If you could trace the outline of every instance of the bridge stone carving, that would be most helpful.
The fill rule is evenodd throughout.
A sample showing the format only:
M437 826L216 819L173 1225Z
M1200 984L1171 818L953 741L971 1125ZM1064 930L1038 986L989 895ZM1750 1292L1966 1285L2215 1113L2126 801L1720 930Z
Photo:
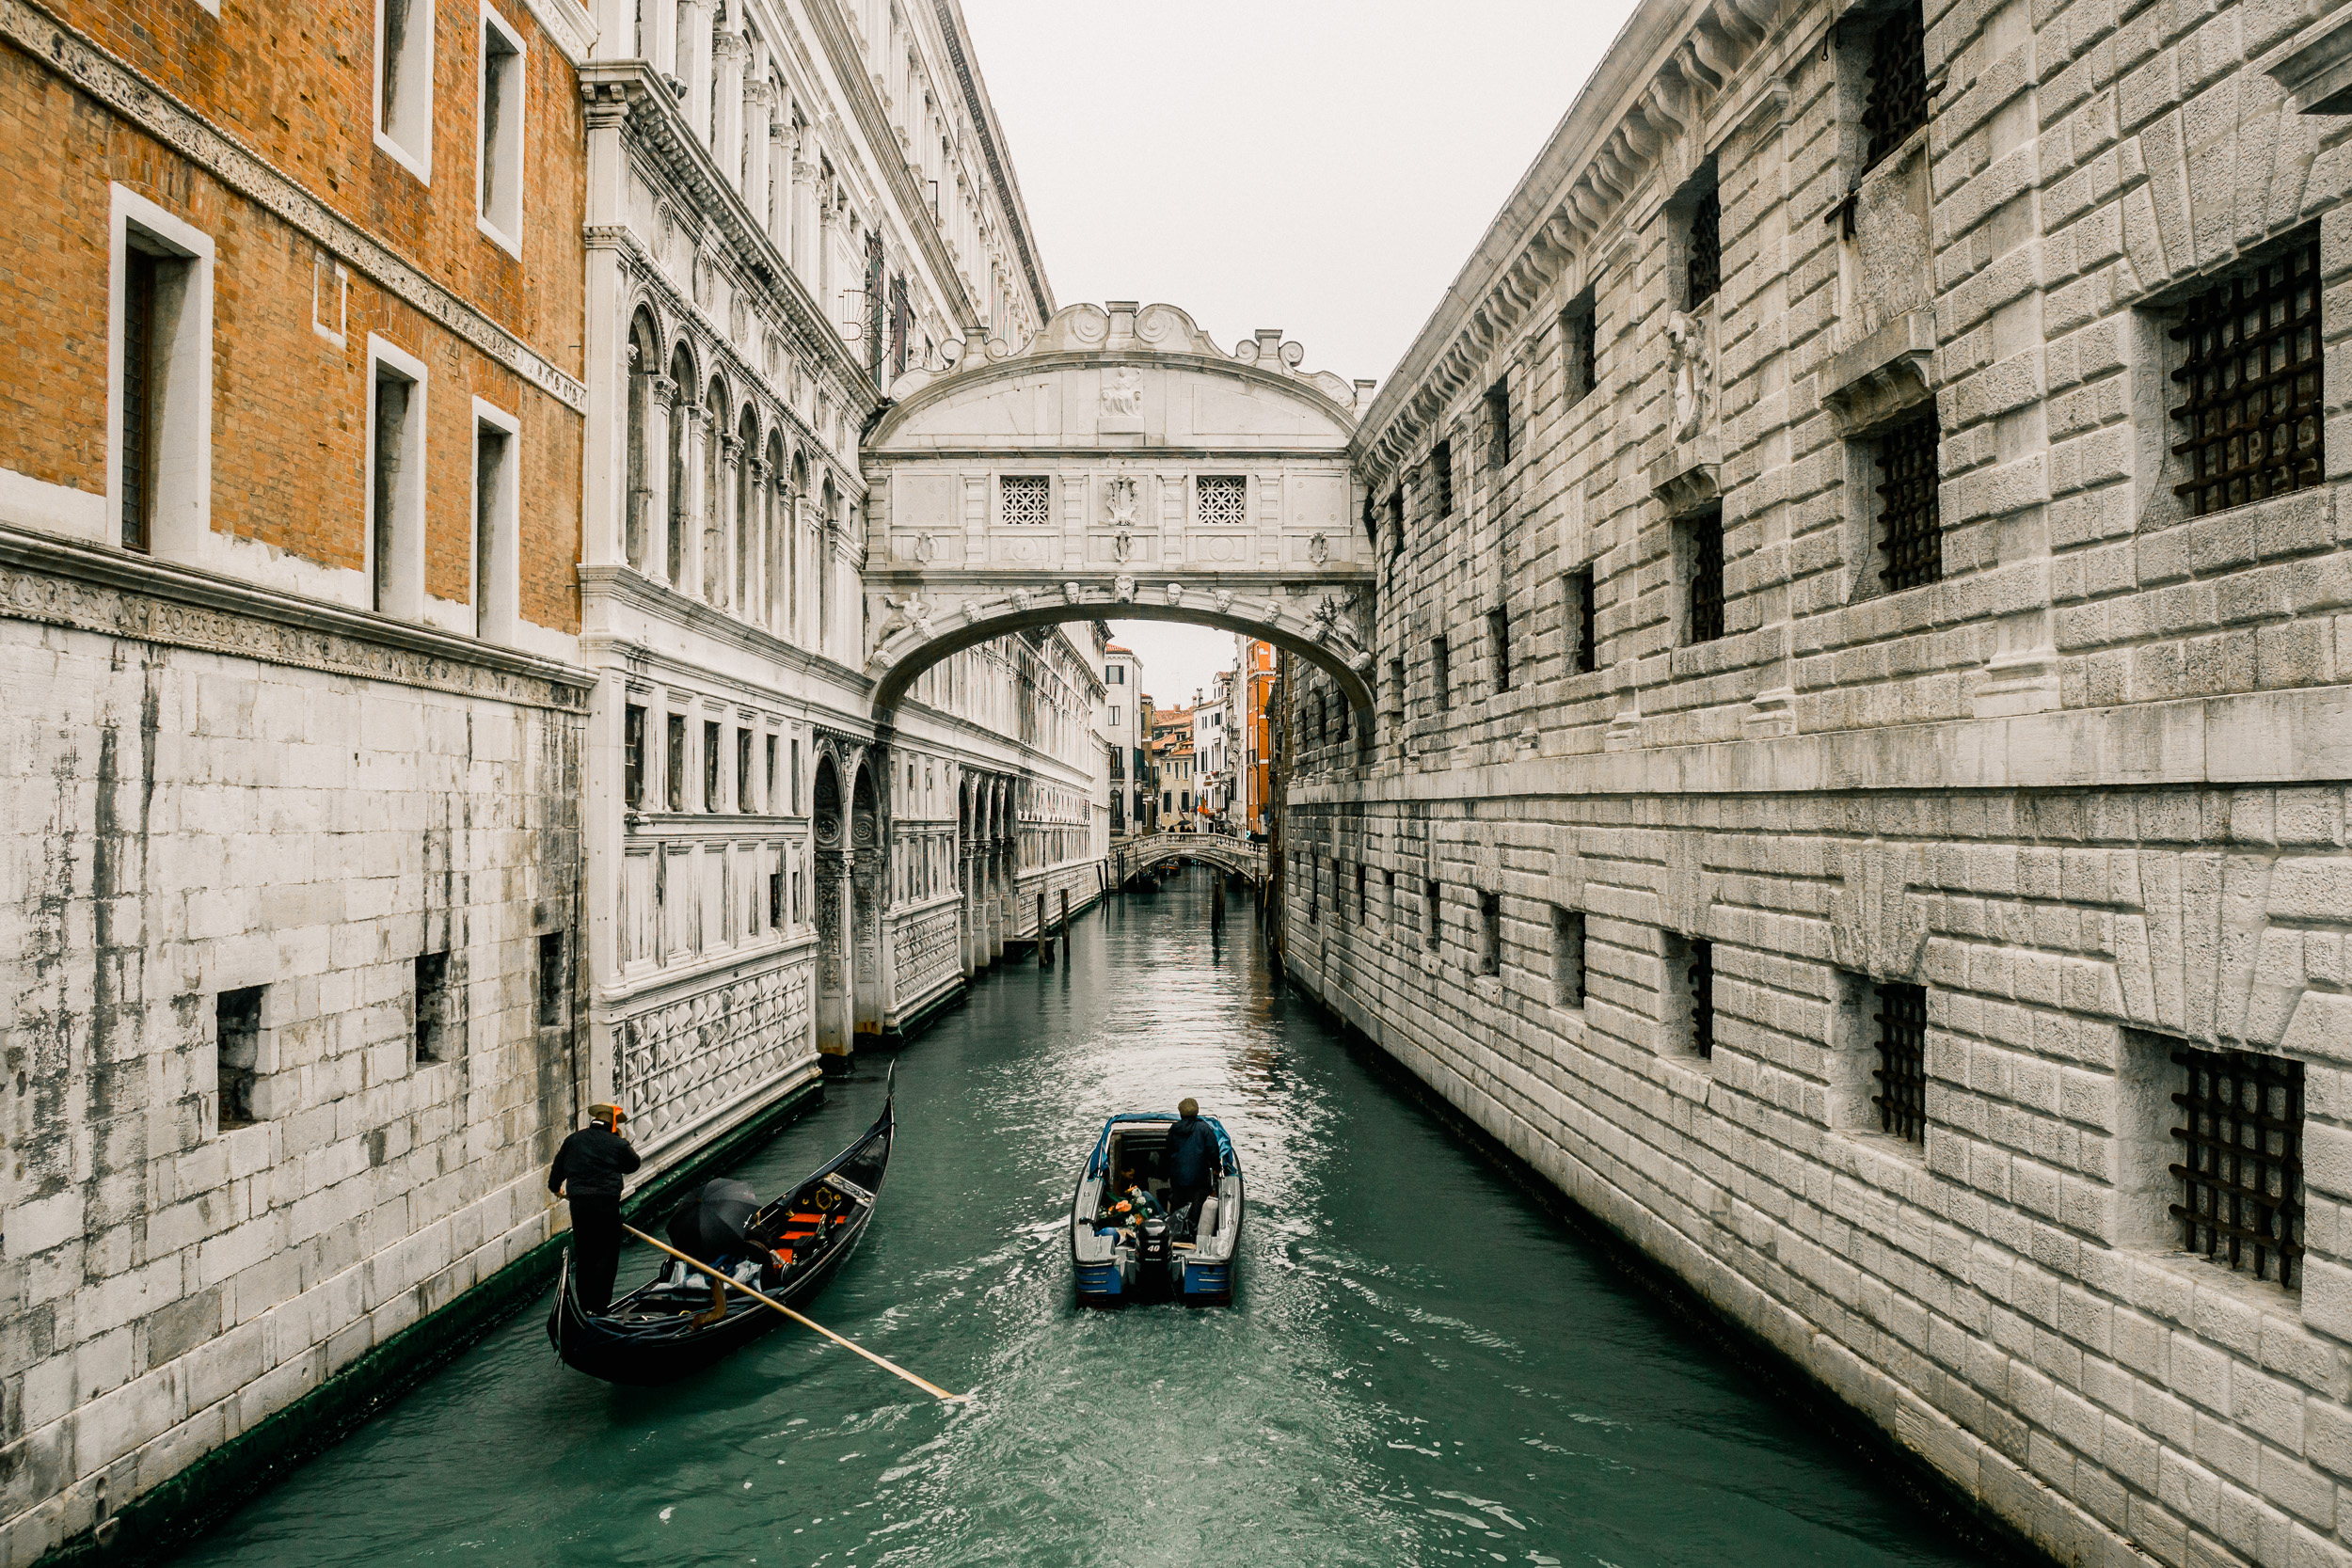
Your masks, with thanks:
M876 712L889 713L914 677L946 655L1025 627L1070 620L1153 619L1231 627L1299 655L1333 675L1370 736L1373 714L1371 617L1375 563L1345 456L1365 386L1299 370L1304 351L1271 330L1224 351L1174 306L1119 303L1066 307L1021 346L947 344L945 369L900 375L865 448L870 526L865 583Z

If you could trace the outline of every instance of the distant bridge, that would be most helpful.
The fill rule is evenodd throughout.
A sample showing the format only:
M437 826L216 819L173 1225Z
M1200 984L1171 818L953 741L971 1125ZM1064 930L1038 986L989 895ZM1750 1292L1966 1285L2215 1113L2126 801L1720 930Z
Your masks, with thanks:
M1184 860L1210 865L1246 879L1254 886L1263 886L1265 874L1265 853L1263 848L1226 835L1163 832L1113 843L1114 876L1121 883L1128 877L1169 860Z

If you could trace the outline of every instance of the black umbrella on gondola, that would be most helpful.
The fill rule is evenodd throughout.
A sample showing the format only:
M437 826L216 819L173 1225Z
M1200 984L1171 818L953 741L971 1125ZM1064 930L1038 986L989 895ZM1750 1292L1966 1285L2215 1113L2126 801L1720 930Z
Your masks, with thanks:
M740 1254L747 1250L746 1225L760 1206L755 1189L739 1180L721 1179L708 1181L688 1196L668 1223L667 1233L671 1245L704 1262L716 1263L722 1257Z

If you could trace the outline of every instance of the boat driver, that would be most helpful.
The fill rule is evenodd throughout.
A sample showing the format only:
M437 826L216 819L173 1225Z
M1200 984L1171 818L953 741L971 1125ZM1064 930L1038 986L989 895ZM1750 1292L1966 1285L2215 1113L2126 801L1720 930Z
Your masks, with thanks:
M603 1315L610 1307L622 1234L620 1206L625 1176L640 1168L640 1156L621 1133L628 1114L620 1104L595 1104L589 1108L590 1126L571 1132L557 1151L548 1178L548 1188L568 1201L573 1231L574 1288L580 1309L591 1316Z

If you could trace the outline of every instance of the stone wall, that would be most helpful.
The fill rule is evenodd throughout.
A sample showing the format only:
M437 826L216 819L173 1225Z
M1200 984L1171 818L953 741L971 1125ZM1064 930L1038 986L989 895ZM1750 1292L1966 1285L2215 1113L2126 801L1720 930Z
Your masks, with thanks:
M2342 119L2301 114L2289 87L2345 20L2316 6L1931 4L1923 20L1929 118L1870 157L1874 42L1899 7L1644 5L1362 423L1355 457L1381 543L1375 733L1348 735L1328 679L1293 661L1279 902L1287 971L1545 1175L2062 1561L2352 1563L2343 1510L2352 1474L2352 1201L2344 791L2338 612L2351 591L2338 499L2352 455L2327 427L2352 395L2335 364L2352 324L2332 293L2351 263ZM2183 325L2201 292L2305 264L2275 308L2309 323L2285 384L2309 389L2296 440L2330 444L2283 495L2184 499ZM2241 1053L2300 1078L2300 1166L2282 1184L2309 1249L2288 1283L2183 1249L2180 1111L2190 1051ZM1936 515L1925 572L1902 579L1886 525L1889 440L1926 419ZM1901 1059L1886 1019L1914 996L1924 1002L1924 1130L1913 1137L1876 1102ZM1720 207L1721 288L1700 297L1701 225ZM1719 547L1721 626L1703 601Z
M446 640L427 654L368 641L362 616L341 627L232 606L235 591L152 575L143 591L21 567L7 574L0 627L0 1051L6 1052L7 1245L0 1270L0 1560L24 1561L244 1432L549 1235L543 1166L577 1111L579 814L584 691L578 676ZM435 1006L419 958L437 954ZM53 565L72 548L38 546Z

